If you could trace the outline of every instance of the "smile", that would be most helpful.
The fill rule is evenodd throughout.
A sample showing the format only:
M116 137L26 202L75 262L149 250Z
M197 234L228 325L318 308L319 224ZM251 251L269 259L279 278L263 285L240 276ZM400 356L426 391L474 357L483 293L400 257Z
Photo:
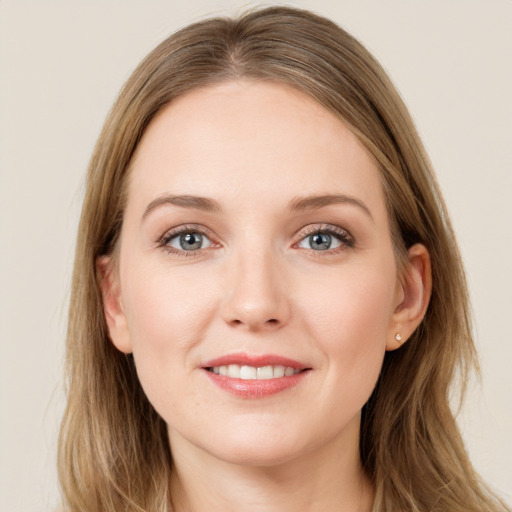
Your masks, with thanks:
M247 380L262 380L275 379L285 377L290 377L300 372L302 370L290 367L286 367L281 365L269 365L257 367L245 365L232 364L226 365L211 367L206 369L216 374L233 378Z
M205 374L215 386L239 398L252 399L260 399L274 395L295 387L311 372L312 368L291 359L275 355L251 355L240 353L223 356L205 363L201 367Z

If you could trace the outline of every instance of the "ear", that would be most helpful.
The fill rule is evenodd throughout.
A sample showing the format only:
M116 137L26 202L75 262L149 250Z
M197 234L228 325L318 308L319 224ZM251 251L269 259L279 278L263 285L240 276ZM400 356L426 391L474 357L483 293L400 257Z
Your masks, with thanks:
M432 283L430 255L423 244L416 244L408 250L408 260L397 288L395 309L392 316L386 347L387 351L397 349L409 338L424 318L431 297Z
M111 256L104 256L97 259L96 265L103 301L103 307L110 338L115 347L122 352L127 354L132 352L132 346L121 298L121 293L118 273L112 267Z

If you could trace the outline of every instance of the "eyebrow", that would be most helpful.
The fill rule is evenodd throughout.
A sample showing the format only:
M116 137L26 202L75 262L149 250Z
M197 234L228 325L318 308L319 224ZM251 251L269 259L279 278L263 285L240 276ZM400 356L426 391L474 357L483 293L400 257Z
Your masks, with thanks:
M294 198L290 203L289 206L292 211L313 210L336 204L348 204L356 206L362 209L373 221L373 217L370 210L363 201L351 196L340 194L331 194L329 195L314 195Z
M336 204L350 204L361 208L373 221L373 217L368 207L360 200L354 197L340 194L330 194L326 195L313 195L293 198L289 204L289 210L295 211L313 210ZM142 221L154 210L164 205L168 205L177 206L183 208L190 208L210 212L220 212L221 208L219 203L212 199L198 196L186 195L163 195L150 202L143 213Z
M142 218L143 221L152 211L161 206L166 205L170 205L185 208L191 208L211 212L217 212L221 211L220 205L215 201L209 198L187 195L164 195L159 197L158 197L149 203L144 212Z

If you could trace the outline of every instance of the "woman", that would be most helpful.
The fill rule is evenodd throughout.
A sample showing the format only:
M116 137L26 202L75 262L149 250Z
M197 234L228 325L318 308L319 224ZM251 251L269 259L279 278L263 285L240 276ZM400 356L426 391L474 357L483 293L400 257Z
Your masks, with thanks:
M271 8L249 13L236 20L214 19L185 28L155 48L128 80L104 127L91 162L77 246L68 338L69 401L61 431L60 474L68 510L227 510L454 511L505 510L505 505L487 491L469 462L448 403L448 392L455 370L465 373L475 363L464 274L444 204L408 112L380 66L356 40L331 22L307 12L284 8Z

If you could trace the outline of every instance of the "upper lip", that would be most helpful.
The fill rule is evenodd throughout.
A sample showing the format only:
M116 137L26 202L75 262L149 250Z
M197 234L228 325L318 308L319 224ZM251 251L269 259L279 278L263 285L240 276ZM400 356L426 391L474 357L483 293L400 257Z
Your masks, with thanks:
M259 355L243 353L234 353L232 354L227 354L205 362L201 364L201 367L206 368L225 366L232 364L243 365L255 367L274 366L282 366L300 370L307 369L308 366L295 360L282 356L271 354L267 354Z

